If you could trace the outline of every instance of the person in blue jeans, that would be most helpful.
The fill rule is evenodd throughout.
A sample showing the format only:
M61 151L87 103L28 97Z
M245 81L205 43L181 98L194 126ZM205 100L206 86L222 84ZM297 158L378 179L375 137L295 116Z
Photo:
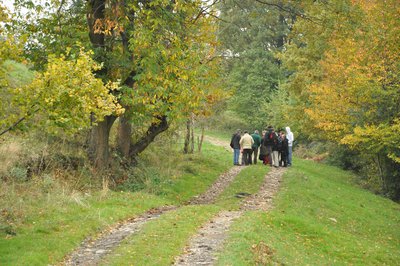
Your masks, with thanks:
M292 150L294 138L293 132L291 132L290 127L287 126L286 129L286 136L288 140L288 150L287 165L290 166L292 165Z
M240 148L241 130L239 128L232 136L230 144L230 146L234 151L234 155L233 159L234 165L241 165L239 164Z

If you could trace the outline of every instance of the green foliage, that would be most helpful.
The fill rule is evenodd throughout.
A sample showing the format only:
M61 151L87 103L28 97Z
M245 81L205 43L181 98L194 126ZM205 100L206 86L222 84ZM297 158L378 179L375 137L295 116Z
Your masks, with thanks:
M108 92L118 89L118 84L110 83L104 85L102 81L94 76L93 72L100 69L102 67L90 58L90 53L86 53L81 51L77 57L69 60L64 56L57 58L53 56L49 57L49 63L47 69L44 73L38 73L33 81L26 86L20 88L15 91L16 104L20 107L22 116L31 117L39 113L41 122L44 130L53 133L58 133L60 130L65 133L73 133L91 126L90 116L97 117L96 121L101 121L106 115L110 115L114 113L119 114L123 112L122 108L117 102L117 98Z
M221 51L226 55L225 66L227 85L235 89L235 93L229 102L229 107L237 113L237 115L253 125L259 127L265 126L271 113L280 112L283 107L280 107L278 110L265 108L268 103L274 99L273 93L277 90L281 82L285 79L283 70L280 65L280 61L276 57L276 53L282 49L291 23L291 18L285 13L273 6L255 1L225 1L220 4L221 12L221 17L219 37L222 43Z
M0 67L0 76L3 76L4 79L0 82L3 85L0 85L0 94L1 98L0 107L0 128L7 126L15 120L20 111L18 107L13 104L13 98L15 91L18 87L23 86L30 83L34 79L34 74L30 71L26 65L12 60L6 60Z
M272 125L277 129L283 129L289 125L291 129L296 128L296 123L291 115L290 111L292 107L291 99L288 92L283 87L279 87L276 91L271 92L270 97L270 101L262 104L260 109L268 111L261 117L257 117L259 118L254 120L259 122L265 129L265 126Z
M228 111L219 112L208 118L206 118L206 127L210 129L212 131L219 131L232 134L234 131L235 133L237 129L244 129L251 128L255 125L250 125L249 126L248 121L246 121L240 117L239 117L237 113L227 110ZM211 133L212 135L212 132L208 132Z
M399 216L400 209L398 204L356 187L352 183L353 176L337 168L302 160L296 160L294 168L290 168L284 178L283 187L276 198L274 210L267 213L263 212L248 212L232 225L232 230L225 249L221 254L217 265L242 265L263 264L308 265L342 264L371 265L381 264L395 265L399 259L399 233L397 229L400 223Z
M218 59L215 52L215 39L216 25L213 17L203 15L201 9L202 1L177 1L173 4L169 1L159 0L150 2L148 7L139 3L133 8L137 16L135 23L135 31L131 37L129 46L136 60L134 70L136 74L134 87L128 90L123 102L131 107L136 116L143 115L153 117L165 115L172 119L186 118L191 113L206 113L209 105L219 100L224 96L219 86L216 82L219 74L218 67Z
M24 48L22 49L23 57L27 59L32 63L35 70L44 70L48 62L49 55L54 55L58 57L65 53L66 49L72 49L73 53L78 53L82 46L90 50L89 36L87 32L87 24L85 16L86 6L85 1L81 0L68 1L60 0L47 1L43 3L35 1L16 0L14 6L14 13L7 25L8 31L12 34L23 37ZM80 42L80 46L75 44Z

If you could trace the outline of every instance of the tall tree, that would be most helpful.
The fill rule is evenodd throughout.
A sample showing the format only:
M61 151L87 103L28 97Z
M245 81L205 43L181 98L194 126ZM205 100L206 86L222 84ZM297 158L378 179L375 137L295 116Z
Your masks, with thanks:
M296 73L292 76L289 86L306 104L297 106L306 114L302 120L309 128L325 138L358 150L361 154L368 155L373 164L376 165L374 174L381 178L383 190L398 199L400 195L400 178L399 165L400 161L399 122L400 111L399 106L400 99L399 88L399 46L394 44L399 42L399 7L396 1L341 1L337 0L330 3L314 4L305 7L310 13L319 18L318 24L312 25L310 21L303 21L296 24L297 33L285 56L289 67L292 66Z
M156 136L168 128L171 123L187 117L222 97L219 86L210 86L218 77L219 62L215 50L216 42L215 37L216 23L212 8L199 0L188 1L146 0L140 1L106 0L74 1L59 0L48 3L44 11L30 1L19 0L16 5L31 8L36 11L43 11L38 22L28 20L24 20L25 27L14 26L14 30L28 34L30 41L26 47L26 53L41 71L46 68L45 62L50 61L47 53L54 53L57 59L68 46L72 50L76 49L75 41L80 40L82 46L91 48L94 52L93 58L103 66L93 70L97 78L102 80L103 84L120 84L118 90L108 90L109 97L115 97L124 108L125 114L120 120L119 141L120 151L132 160L151 143ZM109 159L109 145L110 129L121 112L101 113L92 112L91 119L94 125L91 131L89 143L89 154L97 168L107 167ZM82 14L86 14L87 28L82 26ZM42 47L45 52L41 53L36 47ZM58 31L53 31L54 25L58 25ZM133 132L140 137L133 138Z
M277 90L281 82L285 79L284 72L281 66L280 60L275 56L277 52L282 51L292 20L292 14L279 9L276 5L270 5L266 3L255 1L242 1L228 0L221 3L221 28L219 34L219 38L223 44L222 48L226 58L226 68L228 85L236 89L230 105L240 116L254 125L255 123L259 126L266 124L266 110L262 110L262 107L271 100L272 93ZM280 0L277 5L283 5Z

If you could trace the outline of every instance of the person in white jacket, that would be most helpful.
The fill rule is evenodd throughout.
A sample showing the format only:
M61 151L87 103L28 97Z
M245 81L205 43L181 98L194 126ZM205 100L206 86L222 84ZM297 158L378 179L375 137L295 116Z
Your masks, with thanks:
M287 165L290 166L292 165L292 150L294 138L294 136L290 129L291 128L287 126L286 129L286 136L288 140L288 152Z

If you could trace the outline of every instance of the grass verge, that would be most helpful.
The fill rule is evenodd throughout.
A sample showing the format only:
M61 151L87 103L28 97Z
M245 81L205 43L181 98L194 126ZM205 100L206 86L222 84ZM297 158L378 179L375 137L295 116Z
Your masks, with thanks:
M303 160L296 160L295 167L290 169L285 175L283 187L276 198L275 209L270 212L248 212L241 219L234 223L226 249L222 253L219 258L218 265L267 265L274 264L297 265L397 265L400 257L400 205L361 189L352 184L353 177L348 173L336 168Z
M179 151L169 150L168 156L174 160L173 165L170 160L154 160L154 164L146 166L153 169L150 173L159 175L162 184L146 183L146 187L141 192L91 191L71 191L60 185L55 177L31 180L21 183L3 184L0 195L1 218L7 221L0 221L0 225L4 223L13 228L9 230L0 230L0 265L44 265L57 263L67 254L80 244L87 236L94 235L107 227L120 221L141 214L154 207L171 204L179 204L189 198L202 192L223 172L231 166L231 154L226 152L223 148L205 144L202 154L184 156ZM143 154L144 158L149 158L153 155ZM171 177L168 173L175 173ZM153 189L153 185L158 187Z

